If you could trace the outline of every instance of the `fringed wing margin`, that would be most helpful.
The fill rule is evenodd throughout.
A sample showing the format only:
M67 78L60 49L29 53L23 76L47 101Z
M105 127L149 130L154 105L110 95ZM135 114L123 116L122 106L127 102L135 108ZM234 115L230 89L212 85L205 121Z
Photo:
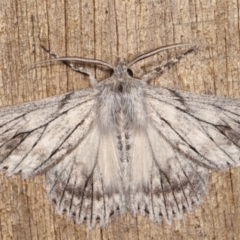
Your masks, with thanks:
M105 227L112 221L115 216L124 214L126 209L123 190L122 177L118 161L116 149L113 139L111 135L100 134L98 125L96 124L90 131L88 135L78 144L78 146L59 163L48 171L46 178L47 182L47 191L49 195L49 200L54 203L59 214L66 214L67 217L74 220L77 224L86 223L89 228L93 228L98 222L101 227Z
M133 135L134 141L133 139L132 164L132 169L130 179L130 199L128 207L134 215L140 214L144 216L148 216L154 222L161 222L163 221L170 224L174 218L181 219L185 213L190 211L192 208L200 203L203 196L207 189L208 177L208 169L207 169L196 163L187 155L178 152L161 133L161 126L156 127L150 122L145 130L138 130Z

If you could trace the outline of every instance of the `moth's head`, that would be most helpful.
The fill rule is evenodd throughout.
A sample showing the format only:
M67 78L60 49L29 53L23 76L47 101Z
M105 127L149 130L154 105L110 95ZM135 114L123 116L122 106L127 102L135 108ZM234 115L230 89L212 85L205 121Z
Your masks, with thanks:
M131 69L129 68L128 67L125 61L120 61L117 66L113 68L113 71L112 76L115 76L120 79L122 78L125 79L125 78L130 76L131 78L133 75L133 73Z

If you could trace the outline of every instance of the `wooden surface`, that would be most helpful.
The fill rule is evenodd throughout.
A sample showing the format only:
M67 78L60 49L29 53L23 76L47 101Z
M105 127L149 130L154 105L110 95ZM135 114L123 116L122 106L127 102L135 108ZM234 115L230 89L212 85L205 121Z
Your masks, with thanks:
M240 68L239 8L240 2L235 0L201 1L194 1L150 0L142 1L128 0L124 1L110 0L45 0L11 0L0 2L0 104L4 106L39 99L73 90L81 89L90 85L86 77L69 71L63 65L41 66L27 72L25 67L41 60L50 58L39 48L40 43L60 55L77 56L100 59L115 65L120 58L130 60L138 55L161 46L177 43L200 43L204 45L196 52L190 55L164 74L154 79L151 84L197 92L232 97L240 97L240 81L239 76ZM129 214L122 218L118 218L106 229L101 230L98 227L90 232L85 226L79 226L56 214L47 201L44 176L40 176L25 180L20 177L7 177L0 174L0 239L52 239L56 240L95 239L142 239L146 240L153 239L240 239L240 168L211 174L209 181L209 189L202 204L182 220L175 220L171 226L160 224L153 224L147 218L141 217L134 218ZM138 64L133 68L135 75L140 76L147 71L173 58L184 49L177 49L170 52L166 52ZM100 81L110 74L100 69L91 68Z

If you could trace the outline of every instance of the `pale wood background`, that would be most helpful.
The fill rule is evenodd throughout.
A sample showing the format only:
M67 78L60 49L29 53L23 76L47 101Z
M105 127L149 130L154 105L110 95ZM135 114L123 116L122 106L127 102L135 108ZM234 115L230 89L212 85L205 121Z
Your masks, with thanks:
M31 71L26 71L25 67L37 61L49 58L38 46L43 44L60 55L77 56L101 59L115 65L120 57L129 60L138 55L161 46L166 45L185 42L206 44L196 53L190 55L162 76L154 79L151 84L216 95L234 97L240 97L240 88L239 69L240 27L239 10L240 2L236 0L196 0L192 1L156 0L137 1L133 0L70 0L11 0L0 2L0 102L2 106L40 99L46 97L90 86L85 76L68 71L63 65L43 66ZM7 177L0 174L0 239L52 239L56 240L95 239L127 239L131 240L140 239L240 239L240 168L211 174L208 192L202 204L182 220L175 220L171 226L162 224L158 225L151 223L147 218L141 217L134 218L129 214L125 217L116 219L108 228L102 230L98 228L90 231L84 226L79 226L61 216L57 215L48 203L45 191L44 175L25 180L20 177ZM177 49L170 52L161 54L138 64L134 67L135 75L141 76L145 72L172 58L184 49ZM105 78L109 73L92 67L99 80Z

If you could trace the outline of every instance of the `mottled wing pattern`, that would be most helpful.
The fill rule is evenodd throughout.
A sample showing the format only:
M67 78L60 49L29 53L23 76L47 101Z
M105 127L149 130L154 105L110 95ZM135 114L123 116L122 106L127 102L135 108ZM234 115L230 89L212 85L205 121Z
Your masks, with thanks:
M87 134L95 118L95 98L96 92L91 89L73 92L42 100L4 108L0 109L0 169L4 170L8 176L15 174L20 174L25 177L33 176L44 171L54 165L72 151L76 146Z
M170 223L174 217L181 218L184 213L200 202L202 196L207 189L208 173L209 169L217 170L240 165L240 100L234 99L227 99L205 95L201 95L175 90L148 87L146 90L146 102L149 119L147 129L132 133L133 139L132 161L131 192L131 201L130 208L134 214L139 213L143 215L148 214L151 220L158 222L163 220Z

